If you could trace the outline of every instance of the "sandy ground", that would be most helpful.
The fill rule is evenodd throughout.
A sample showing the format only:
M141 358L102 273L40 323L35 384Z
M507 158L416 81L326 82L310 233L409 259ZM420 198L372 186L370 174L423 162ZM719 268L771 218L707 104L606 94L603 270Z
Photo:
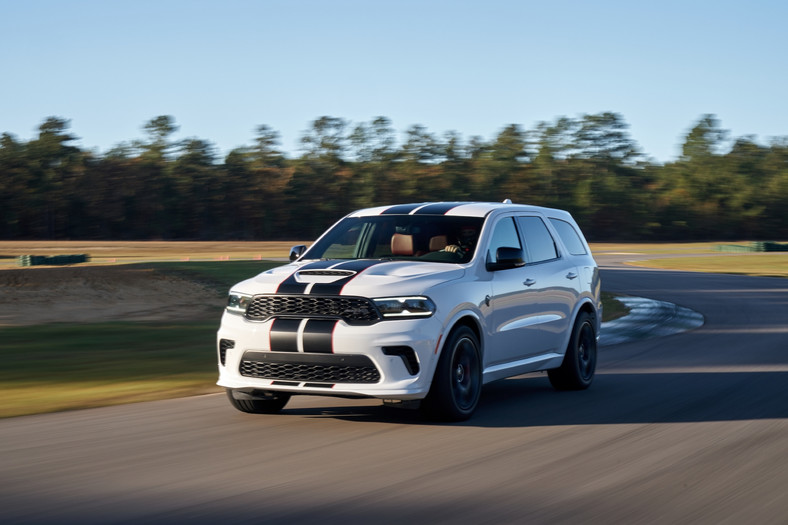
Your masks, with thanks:
M219 319L224 298L217 291L193 282L148 270L119 265L115 266L55 267L0 270L0 326L41 324L55 322L80 323L129 320L182 321Z

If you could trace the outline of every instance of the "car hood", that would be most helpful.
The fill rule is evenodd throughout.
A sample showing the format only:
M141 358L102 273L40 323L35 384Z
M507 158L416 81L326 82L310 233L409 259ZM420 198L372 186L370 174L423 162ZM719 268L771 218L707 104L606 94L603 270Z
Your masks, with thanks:
M369 297L378 297L425 294L433 286L463 277L465 270L461 266L453 264L409 261L373 260L322 260L298 262L275 268L262 273L233 287L233 291L251 295L262 294L274 294L345 295Z

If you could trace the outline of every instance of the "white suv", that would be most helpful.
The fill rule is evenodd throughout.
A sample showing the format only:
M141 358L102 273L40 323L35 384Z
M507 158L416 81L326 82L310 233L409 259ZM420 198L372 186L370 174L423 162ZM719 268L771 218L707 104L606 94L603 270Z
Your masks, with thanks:
M360 210L341 219L310 247L294 246L289 263L232 286L218 335L219 385L225 387L232 406L246 413L276 413L296 394L372 397L394 402L419 400L420 408L433 419L462 420L471 416L479 401L482 385L490 381L545 369L553 386L559 389L587 389L594 376L601 315L599 270L586 242L569 212L507 203L440 202L399 205Z

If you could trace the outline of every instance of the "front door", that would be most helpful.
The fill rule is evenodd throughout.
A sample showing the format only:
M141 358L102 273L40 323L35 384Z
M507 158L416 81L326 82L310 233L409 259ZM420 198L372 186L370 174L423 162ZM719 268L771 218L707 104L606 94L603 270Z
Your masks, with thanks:
M528 266L494 271L491 280L492 293L491 298L492 313L491 342L488 352L488 365L497 365L544 353L549 343L538 327L541 321L541 305L543 292L537 284L540 279L536 279ZM496 224L488 253L491 262L495 262L495 255L499 247L523 249L520 233L513 217L504 217Z

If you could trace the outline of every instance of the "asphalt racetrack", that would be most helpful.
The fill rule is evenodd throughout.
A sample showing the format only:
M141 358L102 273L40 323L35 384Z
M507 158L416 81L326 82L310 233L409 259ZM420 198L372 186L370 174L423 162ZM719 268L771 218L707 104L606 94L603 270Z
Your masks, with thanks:
M464 424L425 424L413 412L380 406L379 402L308 397L295 398L280 416L245 415L231 408L223 394L13 419L0 420L0 522L7 523L575 523L788 523L788 280L625 268L602 256L604 290L672 302L702 313L706 323L694 331L600 348L598 376L588 392L555 392L544 375L523 376L486 385L477 415Z

